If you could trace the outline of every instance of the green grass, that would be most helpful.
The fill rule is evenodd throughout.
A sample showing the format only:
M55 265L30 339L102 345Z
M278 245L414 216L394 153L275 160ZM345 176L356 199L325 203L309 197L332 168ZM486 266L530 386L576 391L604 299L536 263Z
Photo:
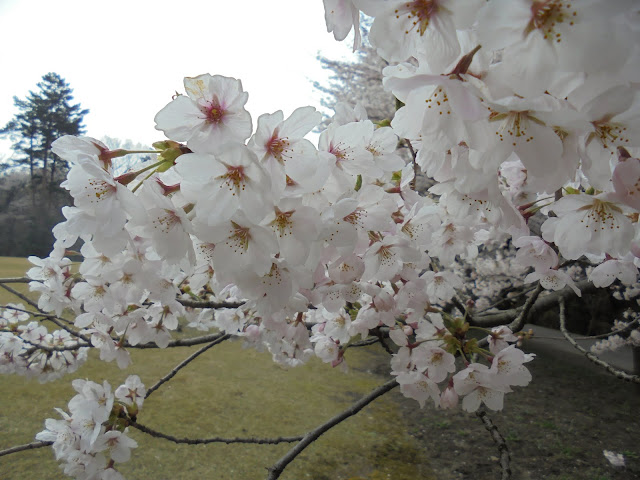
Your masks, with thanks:
M228 341L209 350L152 395L145 404L138 418L140 423L169 434L188 437L239 436L275 437L301 434L330 418L387 379L368 372L386 358L381 350L353 349L346 353L350 371L342 372L315 361L302 367L286 370L272 362L269 354L242 348L241 341ZM398 392L392 392L328 432L303 452L285 471L281 478L285 480L388 479L401 480L433 478L425 452L419 450L409 434L394 399ZM70 383L73 378L86 378L98 382L107 379L115 389L130 374L138 374L146 385L150 386L196 349L192 347L161 350L132 350L133 363L126 372L119 370L116 365L102 363L94 353L87 363L75 374L44 385L18 376L0 376L0 449L33 441L35 434L43 429L46 417L58 418L52 407L65 408L74 393ZM293 445L178 445L133 431L130 435L139 443L130 460L119 468L127 479L264 479L267 469ZM50 447L0 458L0 480L66 479L59 469ZM23 259L0 258L0 277L21 276L29 264ZM0 302L14 301L0 291Z

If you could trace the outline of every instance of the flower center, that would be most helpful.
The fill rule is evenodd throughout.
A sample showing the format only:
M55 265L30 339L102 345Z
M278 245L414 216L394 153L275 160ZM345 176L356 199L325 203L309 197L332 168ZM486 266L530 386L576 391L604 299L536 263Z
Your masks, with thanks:
M229 238L226 243L228 245L234 249L234 253L239 253L241 254L248 250L249 242L251 238L250 231L249 227L244 227L232 221L232 224L234 228L231 233L233 234Z
M220 185L221 189L224 184L228 185L229 190L236 190L240 189L244 190L246 185L247 177L244 171L244 166L231 166L225 164L227 171L226 173L216 178L224 180L222 181L224 182ZM232 194L235 195L235 192Z
M220 105L219 101L215 97L209 104L208 106L204 108L204 112L206 116L206 121L211 124L218 125L223 122L223 120L227 113L227 111L224 107Z
M276 215L275 219L271 223L272 227L275 231L279 232L280 237L291 235L293 223L290 218L295 211L294 210L285 212L280 211L276 206Z
M408 2L398 9L395 10L396 18L399 19L406 14L407 16L407 20L411 21L413 26L409 29L405 30L405 34L408 34L410 30L417 28L417 32L422 36L425 32L430 22L430 20L439 10L438 0L415 0L411 2Z
M534 2L531 7L531 11L532 17L526 29L527 34L535 30L539 30L542 34L544 39L553 42L560 43L562 39L562 34L556 31L556 27L561 24L567 23L569 25L574 25L574 21L577 14L577 10L572 10L572 6L570 1L565 2L557 0L544 0Z
M275 132L266 145L267 153L277 159L280 163L284 163L283 152L289 148L290 144L286 137L284 138L279 138Z

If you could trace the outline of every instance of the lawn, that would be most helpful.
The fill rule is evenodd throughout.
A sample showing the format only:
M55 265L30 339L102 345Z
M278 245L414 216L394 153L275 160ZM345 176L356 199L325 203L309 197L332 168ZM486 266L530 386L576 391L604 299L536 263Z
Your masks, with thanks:
M206 352L150 397L138 418L139 422L160 431L181 437L242 436L272 437L302 434L328 419L389 378L375 373L386 360L384 353L377 349L351 349L347 355L348 370L333 369L315 360L302 367L286 370L272 362L269 354L242 348L242 341L228 341ZM400 480L433 479L425 450L408 434L406 420L397 404L398 392L392 392L364 409L323 436L287 467L281 479L391 479ZM74 393L70 381L75 378L85 378L98 382L108 380L115 389L129 374L138 374L149 387L198 347L182 347L163 350L132 350L133 364L124 372L114 364L104 364L94 354L79 371L65 378L46 384L16 376L0 376L0 449L33 441L35 434L43 429L46 417L58 418L54 407L64 408ZM121 471L127 479L263 479L267 469L293 445L179 445L134 431L131 436L140 444L129 462L122 464ZM0 480L57 479L66 478L59 468L50 447L1 457L0 462ZM27 260L2 257L0 261L0 278L22 276L29 267ZM16 301L7 292L0 292L0 303Z

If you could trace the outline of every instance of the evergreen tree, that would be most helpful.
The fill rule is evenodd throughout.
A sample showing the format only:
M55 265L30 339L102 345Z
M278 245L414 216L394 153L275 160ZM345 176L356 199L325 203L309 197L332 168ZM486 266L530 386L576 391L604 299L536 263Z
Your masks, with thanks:
M51 152L51 144L62 135L79 135L84 133L83 117L89 112L73 102L72 90L66 81L57 73L49 73L43 76L37 91L30 91L25 99L14 98L14 104L18 112L0 131L0 137L9 137L12 141L13 156L3 160L2 169L6 172L0 180L0 217L9 228L0 233L0 255L15 256L37 255L46 257L53 243L52 227L62 219L61 208L72 203L72 199L66 190L59 187L68 169L67 163Z
M57 73L47 73L37 85L39 90L36 92L30 91L26 99L14 98L14 104L19 112L0 131L0 136L10 137L13 142L14 157L10 160L13 166L28 166L32 183L56 183L56 179L60 179L67 167L66 163L51 152L51 142L64 135L78 135L84 133L83 118L89 110L83 110L79 104L73 104L72 90L67 82Z

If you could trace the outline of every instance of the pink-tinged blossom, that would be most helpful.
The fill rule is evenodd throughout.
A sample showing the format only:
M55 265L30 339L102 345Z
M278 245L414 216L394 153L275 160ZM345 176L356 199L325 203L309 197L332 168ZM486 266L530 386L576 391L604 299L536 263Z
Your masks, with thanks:
M601 288L609 286L618 278L624 285L631 285L636 282L638 275L638 269L632 262L623 260L610 259L597 266L589 275L589 279L596 287Z
M530 82L537 77L542 90L544 84L549 82L549 71L596 72L618 69L624 64L630 51L628 37L632 33L621 22L614 20L615 16L627 14L633 2L629 0L615 0L604 2L593 0L577 0L569 2L558 0L498 0L485 3L478 16L478 36L483 47L492 50L505 49L504 56L508 60L515 59L516 70L510 73L525 82Z
M216 227L200 226L195 229L199 237L216 245L212 254L213 267L218 276L224 275L224 278L233 278L233 273L248 270L259 276L266 275L272 269L272 255L278 254L279 249L277 241L273 232L263 227L253 224L243 215L238 215L233 219L227 221Z
M328 169L324 168L325 164L318 159L317 150L310 141L302 138L321 122L321 114L312 107L301 107L296 110L285 120L282 111L278 111L272 114L263 114L258 119L256 132L247 145L256 153L260 163L265 169L271 180L274 196L279 197L285 190L289 180L309 189L324 181L328 175Z
M370 32L370 40L377 49L379 55L389 62L402 62L412 57L425 56L433 70L443 70L455 60L460 52L460 45L457 38L456 29L463 29L471 27L477 10L483 2L476 0L424 0L402 1L397 0L385 3L387 8L376 17Z
M511 330L508 326L501 326L492 328L492 333L487 337L486 337L489 344L489 348L492 354L496 354L509 346L509 342L517 342L519 339Z
M360 12L352 0L323 0L325 13L325 20L327 28L327 32L333 32L334 38L338 41L344 40L353 27L354 33L353 52L360 48L361 40L359 21Z
M154 248L160 257L165 261L172 264L180 263L185 257L192 265L195 261L195 254L192 241L190 236L193 232L190 220L188 219L183 207L175 204L171 197L164 196L159 185L153 179L144 183L143 187L139 196L145 205L147 214L145 221L132 222L129 227L132 231L137 232L142 236L150 238Z
M513 241L514 246L519 247L514 260L524 267L533 267L537 270L547 270L556 267L558 263L558 258L557 254L549 244L537 236L522 236Z
M625 157L619 154L619 162L615 167L613 172L612 179L614 190L621 202L629 206L637 211L640 211L640 159L636 158Z
M420 278L424 279L426 283L426 293L431 303L445 303L451 300L455 294L455 288L462 288L463 284L462 280L452 271L444 270L440 272L428 271L423 274Z
M501 350L494 356L491 367L491 370L495 372L497 377L496 381L503 385L510 386L524 386L528 385L532 378L531 374L523 364L533 360L535 354L526 354L514 345L511 345Z
M496 373L483 364L473 363L452 377L455 391L458 395L463 397L462 406L465 411L470 412L478 411L477 410L483 402L490 410L499 411L503 409L504 394L512 391L508 386L498 381Z
M640 95L636 90L626 86L617 86L599 94L584 105L578 104L580 110L589 122L589 131L584 135L580 137L580 148L583 164L583 169L591 185L602 190L609 190L612 168L610 164L616 160L618 147L630 148L640 146L640 119L637 114L637 106L640 101ZM621 168L628 171L631 175L637 174L637 170L629 166ZM577 98L568 97L570 101L579 102ZM619 190L622 185L618 176L617 181ZM634 170L633 174L629 170Z
M623 256L629 251L635 232L634 226L625 214L624 207L613 194L607 193L593 196L581 193L568 195L559 200L551 207L558 217L547 219L541 228L544 239L557 245L562 255L568 259L576 259L585 254L600 256L607 254L614 257Z
M203 154L189 154L179 157L175 169L182 176L181 191L187 201L195 204L195 212L198 220L210 226L222 223L231 218L239 209L255 223L261 221L272 206L270 181L266 173L253 152L243 145L231 144L223 148L217 155Z
M410 263L419 261L421 257L421 253L412 246L403 238L391 235L387 235L381 241L373 243L367 251L364 258L365 268L362 278L367 280L374 279L381 281L391 280L402 268L404 263Z
M271 228L276 236L281 256L293 265L303 264L307 260L313 244L318 239L322 226L320 215L314 208L303 205L301 200L296 198L284 198L265 217L261 224L267 228Z
M568 285L580 298L581 296L581 292L575 284L571 277L565 272L561 270L549 269L544 270L537 270L527 275L524 280L525 283L531 283L539 280L541 286L549 290L559 290Z
M251 117L244 107L248 99L248 93L244 92L240 80L228 77L204 74L197 77L184 79L184 85L187 95L179 95L155 116L156 129L161 130L172 140L179 142L187 142L187 146L194 151L199 152L216 153L225 143L236 142L244 142L251 134L252 128Z
M440 391L438 385L426 375L416 371L400 373L395 377L400 386L401 391L406 397L414 399L419 402L421 408L424 407L426 400L431 398L436 406L438 406L440 402Z

